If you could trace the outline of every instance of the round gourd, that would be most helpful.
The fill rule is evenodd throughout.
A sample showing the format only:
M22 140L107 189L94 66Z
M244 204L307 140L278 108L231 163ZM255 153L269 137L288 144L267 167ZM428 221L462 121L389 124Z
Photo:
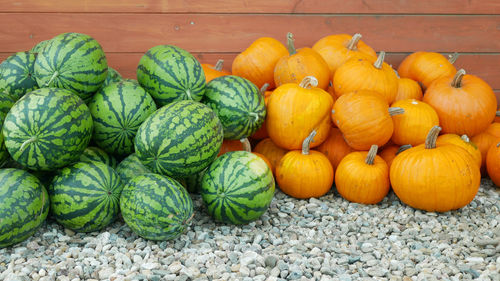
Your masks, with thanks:
M356 151L348 145L345 140L341 132L338 128L331 128L330 133L327 139L320 145L315 149L324 154L329 159L334 171L335 171L337 167L340 162L345 156L351 152Z
M30 52L18 52L4 60L0 65L0 94L8 95L16 101L27 93L28 93L39 88L34 75L34 68L36 55Z
M475 160L479 167L481 167L483 160L482 162L482 157L481 152L477 146L477 145L472 142L467 135L457 136L459 135L453 134L443 134L445 135L440 135L437 139L436 144L437 146L445 144L450 144L457 145L463 148L468 152L471 154L471 155Z
M223 65L224 61L223 59L219 59L215 65L207 64L201 64L202 67L205 75L206 83L208 83L215 78L227 75L231 75L231 73L223 70Z
M394 144L401 145L410 144L414 146L424 143L429 130L434 126L439 126L439 118L436 112L432 107L425 103L414 99L407 99L394 102L391 106L404 109L404 113L392 116L394 127L394 131L391 139Z

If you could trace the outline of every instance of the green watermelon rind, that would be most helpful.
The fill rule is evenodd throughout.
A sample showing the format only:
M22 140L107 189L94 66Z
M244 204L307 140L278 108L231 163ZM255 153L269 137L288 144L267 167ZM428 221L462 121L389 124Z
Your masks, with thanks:
M34 67L36 59L36 55L29 52L18 52L5 59L0 65L0 94L7 94L15 100L19 99L27 93L28 93L39 88L34 75Z
M79 158L79 162L84 162L95 161L103 163L113 168L114 170L117 166L117 159L103 150L97 147L87 147L83 152Z
M120 176L124 184L128 184L132 179L143 174L152 173L146 166L145 167L134 152L128 156L121 161L115 169Z

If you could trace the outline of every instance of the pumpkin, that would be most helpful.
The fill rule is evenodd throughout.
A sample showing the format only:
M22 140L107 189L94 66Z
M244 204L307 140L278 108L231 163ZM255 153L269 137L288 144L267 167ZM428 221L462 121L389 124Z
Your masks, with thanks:
M423 102L412 99L407 99L394 102L391 106L404 109L404 114L395 115L392 118L394 126L394 132L391 139L395 144L399 145L410 144L414 146L424 143L429 130L434 126L439 126L439 119L435 110L429 105Z
M218 156L219 156L227 152L234 151L246 151L251 152L251 145L248 139L244 138L239 140L234 140L224 139L220 150Z
M389 168L390 168L391 165L394 158L400 153L412 147L412 145L408 145L410 144L400 146L393 144L389 145L387 145L379 152L379 156L386 162Z
M382 200L387 194L390 188L389 177L389 169L387 164L377 153L378 146L373 144L369 151L363 151L353 152L344 157L339 164L335 173L335 184L338 192L343 198L351 202L366 204L376 204Z
M332 77L340 66L348 60L352 58L364 58L371 57L376 60L376 52L369 46L360 40L363 35L357 33L352 36L345 34L330 35L322 38L313 45L312 49L321 55L327 63Z
M423 100L435 109L439 117L439 123L442 128L444 133L452 133L462 135L474 136L485 130L493 121L496 115L497 103L496 97L493 91L489 85L477 76L465 74L465 70L461 69L453 76L440 78L432 83L426 91Z
M292 33L288 33L287 38L289 55L280 58L275 67L274 74L274 80L276 87L280 86L287 83L299 83L307 76L314 76L318 81L318 87L326 90L328 86L331 77L329 68L322 56L312 49L307 47L295 49L293 37Z
M373 143L380 147L387 143L393 134L394 127L391 115L401 114L405 112L399 108L389 108L385 99L375 92L364 90L350 93L340 96L333 107L332 116L333 121L342 133L348 145L356 150L369 150Z
M394 101L398 91L398 78L391 66L384 62L385 52L381 51L375 62L373 59L350 59L338 68L333 78L333 83L336 95L339 96L352 92L360 90L367 90L377 92L383 96L388 104L390 104Z
M356 151L350 147L346 142L341 132L338 128L331 128L330 132L328 137L322 144L315 148L318 151L322 152L330 161L335 172L337 167L340 162L345 156L351 152Z
M436 140L441 128L436 126L430 130L425 143L402 152L395 157L390 168L390 182L395 193L402 202L414 208L429 211L444 212L461 208L470 203L476 195L480 185L481 176L478 165L471 155L459 146L448 144L436 146Z
M260 140L264 139L268 137L265 121L264 121L260 128L250 137L255 140ZM267 106L268 101L272 91L267 91L269 84L267 83L265 83L260 89L261 94L264 96L265 105Z
M317 80L313 77L307 77L299 84L289 83L281 86L275 89L269 99L267 108L266 125L269 136L276 145L288 150L295 150L301 148L303 140L308 136L311 131L315 130L317 133L315 138L310 145L313 147L320 145L328 136L329 131L331 127L331 119L330 114L333 104L332 97L325 91L317 87Z
M206 83L207 83L214 79L218 77L227 75L231 75L231 73L223 70L223 66L224 60L220 59L219 59L215 65L207 64L201 64L203 70L205 75Z
M266 138L262 140L255 146L254 151L254 153L259 153L263 155L270 161L273 174L275 174L275 169L281 159L288 151L274 144L270 138Z
M397 70L400 77L413 79L421 84L425 90L433 81L443 77L453 76L456 72L456 69L453 65L459 54L455 54L449 59L438 53L432 52L415 52L406 57L401 63Z
M399 78L398 81L398 89L395 101L406 99L411 99L422 100L423 96L423 94L421 86L415 81L409 78Z
M286 194L293 197L303 199L314 197L321 197L329 191L333 183L334 174L333 169L327 157L318 151L310 150L310 144L317 131L312 131L310 135L303 141L302 150L292 150L285 154L281 159L276 169L276 178L279 188Z
M486 130L475 136L471 137L472 142L476 145L481 152L482 162L481 166L483 174L486 172L486 158L488 150L492 145L500 141L500 123L491 123Z
M271 89L275 87L274 82L274 69L276 64L280 58L288 54L287 48L279 41L273 38L267 37L261 37L256 40L243 52L237 55L232 65L232 74L238 76L248 79L260 88L266 83L270 84L269 88Z
M463 148L468 152L469 152L474 159L478 166L481 167L482 163L482 157L481 152L477 146L470 139L467 135L457 136L459 135L453 134L443 134L437 138L436 145L439 146L445 144L450 144L457 145Z
M486 160L486 164L487 172L489 176L496 186L500 186L500 142L497 142L490 146L487 153Z

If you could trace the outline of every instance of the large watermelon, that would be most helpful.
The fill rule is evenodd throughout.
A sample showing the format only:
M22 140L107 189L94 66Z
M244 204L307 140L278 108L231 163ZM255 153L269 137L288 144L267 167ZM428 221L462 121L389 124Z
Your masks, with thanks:
M103 150L97 147L87 147L80 156L79 161L84 162L95 161L103 163L113 168L114 170L117 166L117 162L116 158L111 155L110 155Z
M152 48L144 54L139 63L137 70L137 80L146 91L151 94L159 106L167 104L173 101L189 99L197 101L201 100L204 92L205 84L205 76L201 65L195 57L188 52L178 47L170 45L160 45Z
M120 200L120 206L123 218L126 223L135 233L144 238L152 240L168 240L176 238L185 231L193 216L193 203L188 193L182 185L173 179L165 176L151 173L136 177L129 182L124 188Z
M39 88L34 75L34 66L36 57L35 54L28 52L19 52L7 58L7 59L0 64L0 90L9 95L14 99L17 100L27 93Z
M112 83L105 87L95 94L89 104L89 108L94 121L94 130L93 139L97 145L108 153L120 155L127 155L133 153L134 149L134 139L137 131L142 122L157 109L152 97L138 84L130 81L121 81Z
M119 212L119 199L123 186L118 174L109 166L103 163L102 162L78 162L59 171L52 181L49 189L49 193L51 204L51 211L54 217L59 223L68 228L78 232L90 232L99 230L103 228L113 221L117 216Z
M105 80L102 85L102 87L104 87L112 83L113 82L118 82L122 80L124 80L123 79L120 73L114 69L112 67L108 66L108 71L107 76Z
M132 179L136 177L148 173L152 173L146 166L145 167L134 152L128 156L121 161L118 165L116 169L117 173L119 174L121 179L124 184L128 184Z
M164 106L148 117L140 127L137 133L135 141L135 151L141 162L153 172L178 178L184 178L199 172L206 168L217 156L223 141L223 131L222 126L216 114L207 106L199 102L187 100L173 102Z
M34 46L30 51L32 53L38 54L39 53L47 46L50 41L51 40L43 40L45 41L41 41Z
M231 75L215 78L206 85L205 96L203 102L208 105L215 111L222 123L224 130L224 138L229 139L240 139L248 137L254 134L262 125L266 116L266 109L263 96L255 85L247 79Z
M17 102L5 117L3 132L6 147L13 159L25 167L34 170L53 170L69 164L79 159L80 155L87 146L91 138L93 122L88 108L78 96L67 90L55 88L42 88L29 93Z
M3 125L3 124L5 117L14 103L14 101L9 95L0 93L0 129ZM2 167L4 163L8 160L9 156L9 154L5 146L3 134L1 132L0 134L0 167Z
M46 190L37 178L24 170L14 169L0 169L0 249L17 243L23 241L33 235L46 218L49 210L49 198Z
M108 67L105 55L99 43L94 39L88 35L77 33L63 33L51 39L37 56L34 67L36 80L41 87L56 87L70 90L78 94L82 99L86 99L97 91L106 79Z
M200 192L208 212L217 221L235 224L245 224L257 219L266 212L273 198L275 187L275 182L271 171L265 161L258 156L250 152L242 151L234 151L225 153L214 161L203 176L202 185Z

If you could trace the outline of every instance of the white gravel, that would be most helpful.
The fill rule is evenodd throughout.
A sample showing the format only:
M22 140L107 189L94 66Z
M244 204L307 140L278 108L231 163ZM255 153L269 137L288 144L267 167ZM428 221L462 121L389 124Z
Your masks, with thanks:
M13 247L0 250L0 280L197 280L428 280L500 280L500 189L493 186L490 180L484 179L478 194L471 204L460 210L442 214L421 212L401 204L393 192L377 206L366 206L347 202L333 192L319 199L301 200L293 199L278 191L268 212L259 220L244 226L233 226L214 223L204 211L201 198L193 195L196 215L192 226L180 238L167 242L147 241L137 236L120 220L98 233L83 234L64 229L52 221L47 221L33 237Z

